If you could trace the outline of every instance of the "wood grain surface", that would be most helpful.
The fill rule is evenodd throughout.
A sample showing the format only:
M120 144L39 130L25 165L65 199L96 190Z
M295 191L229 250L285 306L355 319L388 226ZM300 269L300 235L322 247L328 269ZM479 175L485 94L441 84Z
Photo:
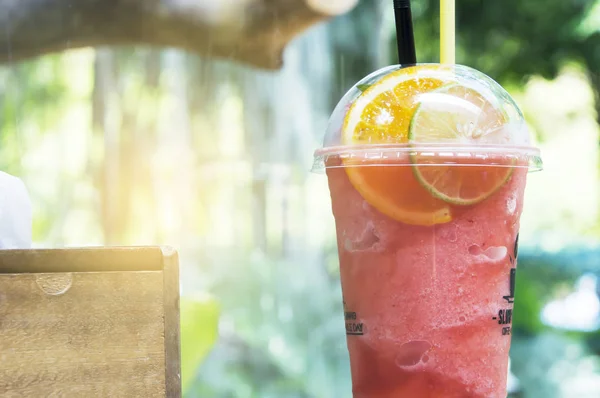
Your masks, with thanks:
M163 295L164 299L164 306L165 354L166 396L170 398L173 397L181 397L182 393L181 376L180 328L180 305L179 282L179 264L177 251L171 248L166 247L162 248L163 258L164 291Z
M39 273L62 272L139 271L159 271L163 269L163 253L177 252L173 249L168 247L151 247L99 247L56 249L44 249L26 250L22 249L0 250L0 273Z
M180 396L177 381L180 374L175 375L170 394L166 394L165 315L164 289L165 276L163 271L127 271L123 272L26 273L18 274L0 273L0 397L145 397ZM177 340L174 361L179 359L179 327L172 324L180 318L169 314L170 327L175 327ZM178 311L178 286L174 286L168 307ZM179 372L178 365L171 365L173 371ZM176 283L170 275L170 284Z

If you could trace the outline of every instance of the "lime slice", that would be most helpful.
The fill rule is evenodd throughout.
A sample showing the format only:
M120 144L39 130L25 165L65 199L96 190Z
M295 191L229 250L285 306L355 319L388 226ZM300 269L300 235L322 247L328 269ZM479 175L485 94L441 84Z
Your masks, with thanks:
M409 142L414 145L425 144L481 145L504 144L510 139L505 128L508 118L504 111L495 107L490 99L494 95L480 89L476 90L467 86L455 84L450 84L420 96L418 108L414 112L409 129ZM420 155L412 155L411 160L416 178L434 196L446 202L457 205L472 205L480 202L489 197L504 185L511 176L513 168L508 164L498 164L482 165L480 159L464 157L458 165L455 158L451 159L454 165L440 165L440 159L435 159L435 164L427 165L434 160Z

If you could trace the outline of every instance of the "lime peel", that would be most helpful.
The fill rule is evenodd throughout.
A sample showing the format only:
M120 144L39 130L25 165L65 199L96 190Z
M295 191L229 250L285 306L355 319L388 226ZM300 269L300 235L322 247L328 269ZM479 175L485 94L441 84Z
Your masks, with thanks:
M466 86L450 83L439 88L424 96L422 101L416 108L409 125L409 142L414 146L427 143L444 143L461 145L466 144L472 145L498 143L502 140L502 128L509 117L503 109L494 109L485 95ZM433 196L448 203L465 206L476 204L488 198L501 188L510 178L513 172L512 163L504 165L468 164L461 165L421 164L421 157L413 152L410 157L415 177ZM463 181L467 176L480 182L479 186L473 190L473 181L470 187L472 192L468 196L463 190L468 181Z

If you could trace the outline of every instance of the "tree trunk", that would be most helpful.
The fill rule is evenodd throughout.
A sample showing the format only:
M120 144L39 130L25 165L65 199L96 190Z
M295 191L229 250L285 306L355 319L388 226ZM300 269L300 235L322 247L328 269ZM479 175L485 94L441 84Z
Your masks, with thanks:
M595 99L595 103L596 119L600 126L600 72L596 71L593 71L589 74L590 78L590 83L592 88L594 92ZM600 136L598 144L600 148Z
M99 50L96 55L94 70L93 109L93 123L95 133L102 137L103 147L103 155L98 161L98 184L101 195L101 208L104 243L110 245L119 243L123 221L120 206L120 189L121 183L120 168L120 118L114 113L118 102L116 75L116 64L114 55L111 50Z
M200 54L238 60L258 67L272 69L281 67L283 49L295 36L317 22L349 10L356 4L356 0L123 0L0 0L0 24L3 38L0 42L0 62L11 62L67 49L91 46L116 45L143 45L175 47Z
M252 234L254 247L264 253L268 252L267 225L267 191L269 174L266 165L269 158L270 141L271 137L268 133L272 130L268 127L269 115L269 110L265 95L264 79L252 72L242 73L242 87L245 97L243 102L244 106L244 117L245 139L248 156L251 160L252 175L251 192Z
M599 126L600 126L600 72L595 71L595 72L590 73L590 83L594 92L595 99L595 103L596 119ZM597 145L600 152L600 137L599 135ZM600 160L597 166L600 171ZM599 209L600 209L600 203L598 203ZM600 215L600 210L599 212Z
M194 211L195 198L197 197L192 136L190 124L191 120L188 105L188 89L189 83L187 77L186 58L184 54L178 51L172 50L164 52L162 60L163 64L164 92L157 130L157 152L160 162L154 166L155 195L159 204L157 218L161 221L160 230L168 232L168 238L185 244L191 233L191 221L190 216Z

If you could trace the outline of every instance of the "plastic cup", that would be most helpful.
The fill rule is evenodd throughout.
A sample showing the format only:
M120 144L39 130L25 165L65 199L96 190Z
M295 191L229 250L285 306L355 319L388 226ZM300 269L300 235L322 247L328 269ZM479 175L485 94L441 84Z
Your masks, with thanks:
M356 84L343 98L332 115L323 148L316 151L314 169L327 173L336 225L347 340L350 358L354 398L445 397L468 397L505 398L506 393L518 247L519 221L528 171L542 169L539 151L530 144L529 132L521 112L508 93L490 77L465 66L418 65L410 68L395 66L377 71Z

